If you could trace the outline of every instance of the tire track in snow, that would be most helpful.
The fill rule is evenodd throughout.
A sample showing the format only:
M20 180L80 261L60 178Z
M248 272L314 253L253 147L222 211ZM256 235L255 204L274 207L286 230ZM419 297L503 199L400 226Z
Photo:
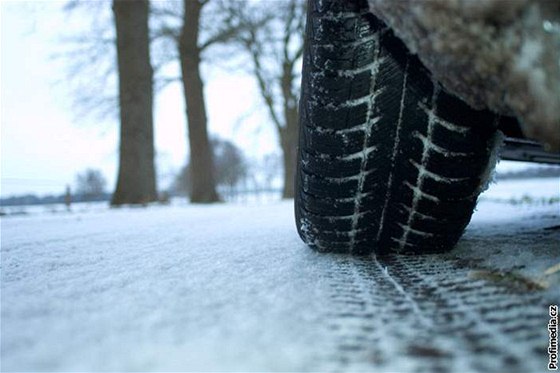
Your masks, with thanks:
M447 371L530 372L545 371L547 335L546 331L547 307L539 293L516 291L508 288L469 278L470 267L462 260L434 255L420 256L356 257L333 255L330 270L324 275L330 290L330 308L327 312L327 327L333 336L321 370L333 371L394 371L443 372Z

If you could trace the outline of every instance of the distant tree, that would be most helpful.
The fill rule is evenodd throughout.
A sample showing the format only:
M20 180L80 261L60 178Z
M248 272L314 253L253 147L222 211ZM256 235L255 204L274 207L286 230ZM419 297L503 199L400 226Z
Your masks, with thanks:
M214 173L217 184L226 186L233 187L247 176L247 165L242 150L230 141L216 138L212 138L211 143L215 162L214 169Z
M64 198L64 202L67 209L69 211L71 210L72 198L71 190L70 185L67 185L65 191Z
M248 176L248 169L246 161L242 151L234 144L227 140L217 138L213 138L210 142L214 161L213 172L213 176L216 181L217 185L228 187L231 189ZM177 176L174 185L174 189L181 194L189 195L192 189L193 183L193 177L190 161L181 171Z
M171 187L171 192L183 196L189 196L191 192L191 178L190 163L186 163L188 164L184 165L176 176L174 181Z
M246 53L250 60L252 67L251 72L256 79L261 97L274 126L277 131L283 156L284 176L283 198L293 198L298 136L298 103L300 88L301 59L304 47L303 43L306 8L306 2L301 0L289 0L265 2L246 2L244 6L240 6L237 0L224 1L222 11L228 14L232 23L237 25L239 31L236 35L237 42Z
M101 171L94 169L88 169L81 173L76 176L76 188L77 194L82 196L86 200L90 199L94 199L102 196L105 192L106 185L106 181Z
M116 39L119 85L120 129L119 168L116 188L111 201L111 205L132 204L141 204L157 200L155 167L154 162L153 106L153 74L150 58L150 43L148 22L149 12L149 0L113 0L113 8L116 30Z

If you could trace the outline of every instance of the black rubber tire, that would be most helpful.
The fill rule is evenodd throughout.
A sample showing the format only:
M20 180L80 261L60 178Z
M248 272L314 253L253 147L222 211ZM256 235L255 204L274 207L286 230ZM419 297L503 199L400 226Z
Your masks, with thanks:
M474 111L457 98L447 93L434 81L418 59L409 53L403 43L379 20L367 12L367 1L311 0L309 4L303 67L302 94L300 105L300 131L295 206L297 229L303 241L319 251L364 254L394 252L442 252L453 247L469 222L479 194L493 165L490 159L497 141L496 116L488 111Z

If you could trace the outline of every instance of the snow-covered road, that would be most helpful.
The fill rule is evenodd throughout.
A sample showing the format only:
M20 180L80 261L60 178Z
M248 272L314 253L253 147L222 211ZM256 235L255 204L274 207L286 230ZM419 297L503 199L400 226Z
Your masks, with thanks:
M131 209L119 209L67 214L43 214L1 218L1 362L3 371L303 371L502 371L525 372L546 371L548 303L560 303L559 273L545 274L546 269L560 262L560 214L558 202L546 203L547 197L558 197L558 180L546 181L533 188L517 185L529 198L491 190L483 198L464 238L450 254L414 257L360 258L315 253L304 246L295 233L291 201L261 206L222 205L206 207L184 205Z

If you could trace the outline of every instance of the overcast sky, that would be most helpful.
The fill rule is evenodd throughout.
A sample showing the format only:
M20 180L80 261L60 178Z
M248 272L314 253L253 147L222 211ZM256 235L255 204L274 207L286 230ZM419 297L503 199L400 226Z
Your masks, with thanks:
M118 122L111 118L100 121L93 117L77 117L77 112L72 106L71 91L64 83L56 84L64 78L64 64L52 58L55 51L60 50L62 36L69 35L88 20L79 21L88 14L77 12L69 16L62 11L63 1L41 2L1 1L1 193L2 197L16 194L33 193L41 195L51 193L62 194L66 184L74 185L76 174L87 168L97 168L103 171L108 181L108 190L114 189L117 172ZM260 105L254 81L248 76L214 68L206 70L206 93L210 132L233 141L251 157L259 158L269 153L278 151L276 135ZM171 175L183 165L187 156L187 139L183 99L180 84L168 86L157 98L155 109L155 136L160 189L168 187Z

